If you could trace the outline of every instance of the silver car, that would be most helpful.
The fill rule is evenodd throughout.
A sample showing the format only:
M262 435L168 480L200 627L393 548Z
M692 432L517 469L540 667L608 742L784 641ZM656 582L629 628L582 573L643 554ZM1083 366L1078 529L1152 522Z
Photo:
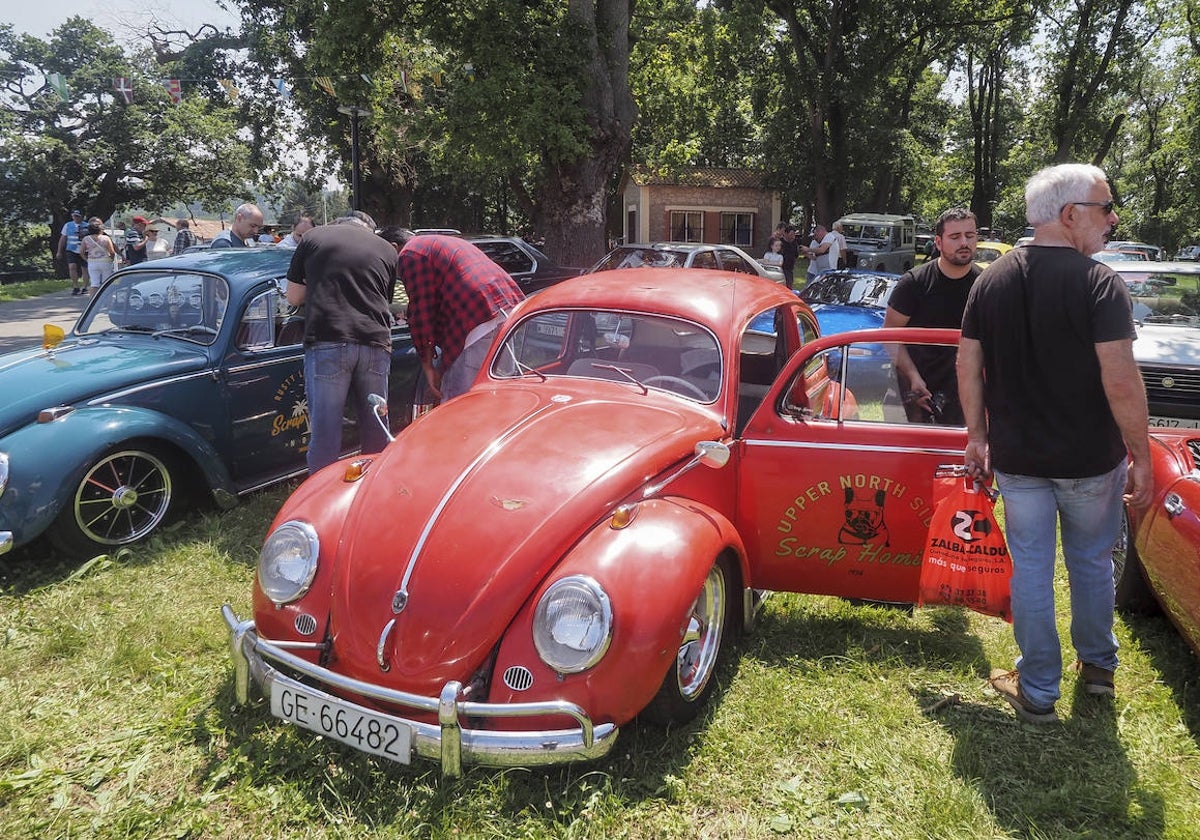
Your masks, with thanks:
M587 273L623 268L644 267L670 267L715 269L757 275L781 284L785 282L782 272L778 267L765 266L741 249L733 245L671 242L660 242L645 244L630 244L618 246L592 267Z

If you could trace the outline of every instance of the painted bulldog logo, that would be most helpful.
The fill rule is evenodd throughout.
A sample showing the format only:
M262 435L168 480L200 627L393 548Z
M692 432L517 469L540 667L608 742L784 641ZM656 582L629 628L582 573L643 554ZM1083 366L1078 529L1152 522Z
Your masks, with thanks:
M838 535L838 543L845 545L889 545L889 534L884 517L884 504L886 496L885 491L866 492L861 496L852 488L845 488L845 501L844 522Z

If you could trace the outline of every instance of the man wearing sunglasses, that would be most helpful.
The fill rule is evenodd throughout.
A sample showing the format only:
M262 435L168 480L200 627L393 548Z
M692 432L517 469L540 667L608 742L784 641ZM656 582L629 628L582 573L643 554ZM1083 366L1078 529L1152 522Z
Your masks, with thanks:
M1053 723L1063 669L1053 589L1057 531L1061 528L1064 561L1070 575L1071 636L1082 693L1112 697L1118 645L1114 633L1114 591L1111 552L1121 527L1123 500L1138 509L1149 504L1151 488L1146 394L1131 349L1135 336L1128 290L1115 271L1086 256L1100 249L1118 221L1105 173L1094 165L1064 164L1038 171L1026 184L1027 219L1035 229L1033 243L1005 254L978 278L968 298L958 356L959 391L968 430L965 464L975 477L995 476L1004 501L1008 547L1013 566L1011 585L1013 630L1020 653L1014 670L996 669L988 682L1027 722Z

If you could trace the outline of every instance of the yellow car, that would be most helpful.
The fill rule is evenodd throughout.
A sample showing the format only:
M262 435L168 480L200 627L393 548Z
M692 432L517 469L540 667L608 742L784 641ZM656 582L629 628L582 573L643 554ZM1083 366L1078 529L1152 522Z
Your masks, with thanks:
M986 240L977 242L977 251L975 262L981 269L985 268L1004 254L1013 249L1013 246L999 241L988 241Z

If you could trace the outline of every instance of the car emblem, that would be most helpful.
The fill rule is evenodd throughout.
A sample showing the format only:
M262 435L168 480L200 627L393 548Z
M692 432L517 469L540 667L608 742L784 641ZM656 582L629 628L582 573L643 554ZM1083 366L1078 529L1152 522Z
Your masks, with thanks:
M1173 388L1175 383L1174 377L1167 376L1162 379L1161 383L1164 388Z
M394 595L392 603L392 610L394 614L400 614L405 608L408 601L408 593L403 590L398 590Z

